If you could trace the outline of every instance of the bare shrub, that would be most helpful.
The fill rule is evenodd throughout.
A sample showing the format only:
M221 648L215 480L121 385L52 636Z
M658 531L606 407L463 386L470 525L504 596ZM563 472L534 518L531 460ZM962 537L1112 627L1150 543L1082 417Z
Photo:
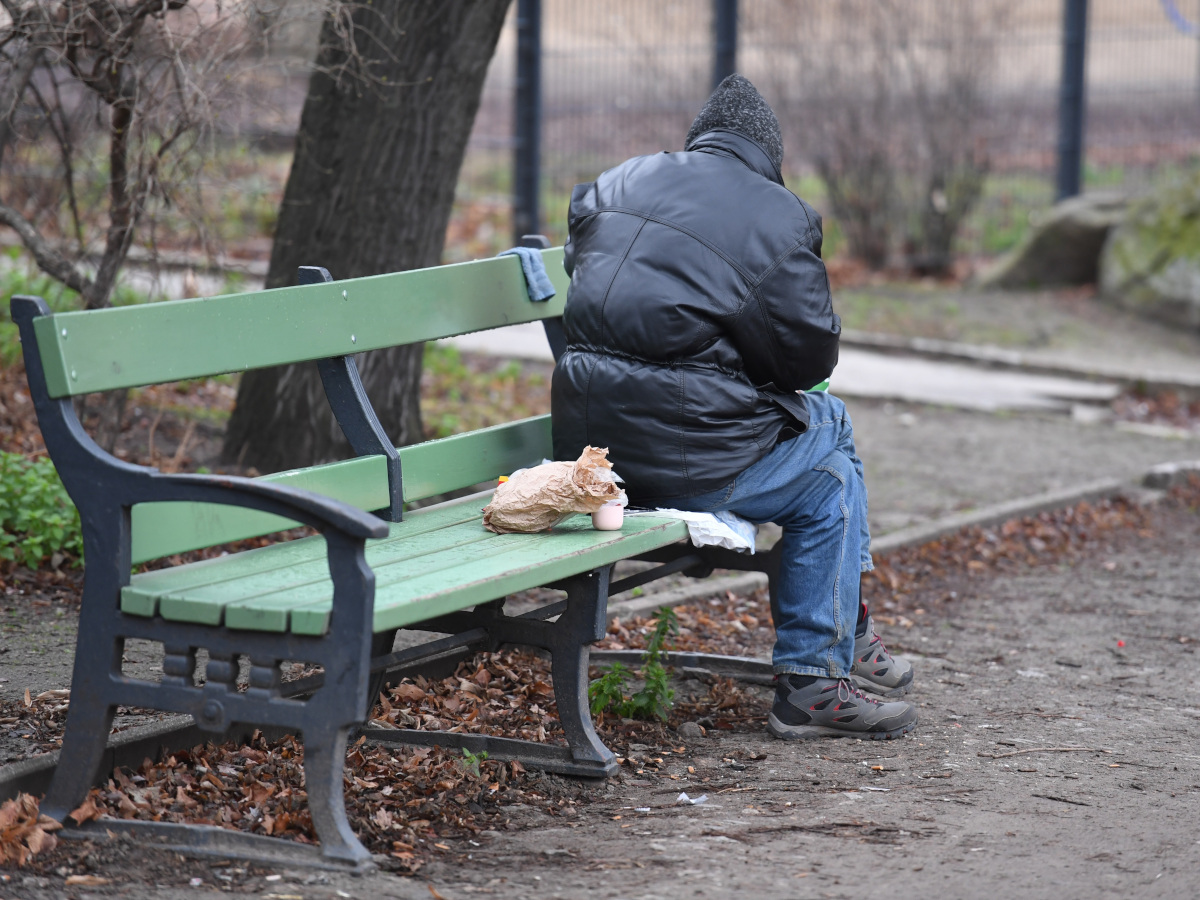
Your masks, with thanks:
M998 0L916 7L900 0L843 0L835 5L813 0L774 0L746 25L750 42L762 47L760 78L785 126L785 146L812 164L826 185L832 213L845 235L852 254L878 269L901 247L909 263L923 271L942 272L949 268L954 236L979 197L989 164L981 129L988 117L988 83L995 70L996 42L1007 12Z
M253 94L253 74L266 38L287 19L277 4L249 0L0 0L0 224L9 226L41 269L77 293L86 309L108 307L120 271L135 241L141 238L153 255L160 221L168 231L190 230L205 249L213 250L197 196L200 170L212 156L214 132L225 108ZM109 448L115 440L127 395L123 391L110 393L101 405L98 441ZM307 16L318 0L295 4Z
M348 46L346 74L369 85L371 74L360 70L349 16L363 3L341 0L0 0L0 225L10 226L41 269L79 293L89 309L108 305L119 272L132 246L141 243L155 260L157 240L168 235L172 243L202 248L211 259L221 251L212 227L213 203L202 196L206 166L211 168L217 140L236 133L237 122L278 117L278 110L269 110L263 88L281 69L273 54L304 52L306 67L319 24L328 15L334 23L333 33Z

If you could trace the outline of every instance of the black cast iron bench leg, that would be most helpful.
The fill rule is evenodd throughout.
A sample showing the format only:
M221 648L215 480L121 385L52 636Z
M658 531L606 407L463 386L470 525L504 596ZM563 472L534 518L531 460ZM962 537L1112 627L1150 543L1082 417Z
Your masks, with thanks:
M302 731L304 751L304 771L308 805L323 856L356 864L364 862L370 856L352 830L346 813L344 799L344 771L349 727L319 725Z
M558 714L574 759L581 763L593 763L599 767L606 767L615 762L615 756L604 744L595 732L588 696L589 676L589 644L604 637L607 630L607 599L611 568L607 567L569 580L565 585L568 595L567 607L550 633L551 639L552 677Z
M71 702L65 725L58 765L41 807L42 812L61 822L83 803L99 772L116 710L116 704L111 702L110 679L121 674L124 643L115 626L122 578L121 569L128 573L129 516L112 507L90 512L82 523L87 565L78 629L86 638L77 642L71 682ZM100 523L116 524L115 528L100 527Z
M485 750L497 758L516 758L526 765L581 777L605 777L616 773L616 758L595 733L588 700L589 644L603 638L607 628L607 605L611 565L549 585L567 593L567 599L520 616L504 615L503 600L479 605L473 611L450 614L419 623L419 628L456 636L432 644L458 648L455 659L463 659L476 649L496 650L503 645L529 646L550 651L553 683L559 719L567 739L568 748L484 735L367 727L363 733L373 742L390 746L430 745L462 748L477 753ZM403 652L391 656L406 658L393 677L421 672L421 661ZM436 657L440 665L447 656L439 653ZM556 622L546 620L558 615Z

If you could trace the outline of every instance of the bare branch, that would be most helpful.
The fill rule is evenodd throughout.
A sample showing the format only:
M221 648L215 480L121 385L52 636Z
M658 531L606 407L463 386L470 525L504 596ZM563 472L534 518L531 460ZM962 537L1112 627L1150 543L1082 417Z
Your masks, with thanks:
M16 232L39 266L42 270L68 287L83 295L93 284L87 277L56 250L38 232L18 211L4 204L0 204L0 222L9 226Z
M17 63L0 93L0 166L2 166L7 147L14 133L14 120L17 107L30 82L33 73L41 58L41 50L37 47L29 47Z
M22 167L5 165L0 200L8 208L0 223L15 228L42 268L80 292L88 306L105 305L133 243L154 239L157 225L171 223L161 234L197 240L210 252L213 244L205 222L208 187L196 175L213 146L204 144L219 119L223 102L237 92L257 66L274 68L278 62L245 52L264 45L273 30L319 11L339 24L325 44L342 40L348 49L331 63L372 90L394 90L397 82L376 77L373 66L393 50L370 43L402 37L395 28L377 27L378 11L366 0L316 0L311 4L264 3L251 0L0 0L0 145L0 161L21 155ZM31 63L22 62L30 51L38 57ZM189 224L180 230L176 216Z
M57 72L51 71L51 81L55 98L55 108L58 113L58 117L48 115L48 119L53 123L57 117L58 125L54 132L58 140L64 168L63 179L76 238L82 250L84 243L83 227L75 187L75 173L74 148L71 131L71 123L65 112Z

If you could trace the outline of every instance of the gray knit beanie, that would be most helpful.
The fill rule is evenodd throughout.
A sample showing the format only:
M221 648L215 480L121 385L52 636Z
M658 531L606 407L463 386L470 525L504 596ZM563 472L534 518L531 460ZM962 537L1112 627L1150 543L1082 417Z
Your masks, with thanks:
M781 169L783 149L780 125L772 109L749 80L737 73L725 78L711 95L691 126L685 141L685 149L689 148L695 139L706 132L716 129L724 129L737 132L755 141L762 146L777 169Z

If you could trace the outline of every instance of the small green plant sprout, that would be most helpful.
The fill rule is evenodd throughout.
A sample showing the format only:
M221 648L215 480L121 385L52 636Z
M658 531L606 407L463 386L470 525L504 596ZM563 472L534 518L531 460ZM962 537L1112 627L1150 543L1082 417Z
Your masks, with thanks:
M647 660L657 661L664 649L667 638L678 633L679 628L677 614L670 607L660 607L654 618L654 628L645 652Z
M462 767L464 772L476 778L481 777L481 763L488 758L487 750L481 751L477 754L473 753L467 748L462 749L463 756Z
M83 548L79 514L66 492L50 458L30 459L18 454L0 451L0 562L35 568L48 559L55 568L66 557L72 557L77 561L82 558Z
M626 680L632 673L630 669L618 661L598 678L590 682L588 691L590 710L593 715L598 715L607 710L622 710L627 701L624 692Z
M642 670L643 686L630 697L625 696L626 681L632 674L628 668L616 662L610 669L589 685L589 701L592 714L597 715L605 711L612 711L623 717L666 720L674 698L674 691L669 685L669 675L661 660L668 637L678 632L678 619L673 610L663 607L658 610L654 622L654 627L644 652Z

